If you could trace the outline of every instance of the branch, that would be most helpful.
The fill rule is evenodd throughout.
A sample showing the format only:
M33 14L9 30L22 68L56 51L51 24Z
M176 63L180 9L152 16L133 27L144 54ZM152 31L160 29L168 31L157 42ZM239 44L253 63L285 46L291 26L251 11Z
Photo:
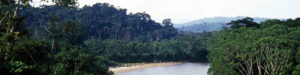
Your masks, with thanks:
M17 0L17 3L16 8L14 12L13 19L16 19L18 14L17 15L19 8L19 6L21 2L20 0ZM12 24L12 26L10 30L10 34L13 34L15 30L16 26L16 24Z
M8 10L5 14L5 15L0 21L0 25L1 25L3 21L7 16L9 12Z
M239 65L242 69L244 72L244 74L248 74L247 73L246 69L241 65L243 64L239 64Z
M46 31L47 32L51 35L53 35L53 33L49 31L46 27L41 25Z
M16 7L13 18L16 18L17 17L17 13L19 9L19 6L21 2L20 0L17 0L17 4Z
M241 69L237 67L238 71L244 75L245 75Z
M30 58L33 62L33 63L37 63L36 62L33 57L31 53L24 47L22 47L27 54L28 54Z

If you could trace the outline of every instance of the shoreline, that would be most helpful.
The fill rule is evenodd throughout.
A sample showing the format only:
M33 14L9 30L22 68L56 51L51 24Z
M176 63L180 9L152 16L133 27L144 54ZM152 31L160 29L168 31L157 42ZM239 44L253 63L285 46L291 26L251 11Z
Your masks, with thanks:
M139 70L149 68L155 67L168 66L180 64L182 64L182 62L162 62L160 63L133 63L125 64L125 66L117 67L111 67L110 66L109 71L111 71L115 74L117 74L127 72Z

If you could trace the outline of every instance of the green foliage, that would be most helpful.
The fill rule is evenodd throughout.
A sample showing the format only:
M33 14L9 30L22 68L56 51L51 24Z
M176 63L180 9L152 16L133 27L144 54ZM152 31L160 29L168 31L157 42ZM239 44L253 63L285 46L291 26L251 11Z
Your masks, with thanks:
M57 16L58 23L63 22L74 22L76 27L80 26L80 28L85 34L80 38L86 40L90 38L98 38L102 40L107 39L116 39L130 41L144 41L142 42L151 41L165 39L169 39L177 35L177 30L173 26L170 19L168 21L170 25L163 25L158 23L151 19L150 15L145 13L139 13L131 14L133 13L128 14L126 9L115 8L115 7L106 3L98 3L92 6L86 6L80 9L74 8L66 8L55 6L46 6L42 8L31 8L25 9L20 12L20 15L26 17L27 27L32 29L32 35L42 35L37 37L41 39L45 38L46 31L40 29L45 29L40 25L47 25L52 23L51 21L53 14ZM46 16L51 13L52 15Z
M173 26L171 19L166 19L160 24L151 19L150 14L142 13L128 14L126 9L115 8L115 7L106 3L99 3L92 6L86 6L82 8L71 7L76 5L76 0L51 0L57 5L49 6L45 6L38 8L23 5L23 3L27 3L31 1L25 0L20 5L10 2L10 0L7 2L1 1L0 26L0 70L1 74L16 75L20 74L39 75L109 75L114 74L108 70L108 66L115 66L120 63L139 62L151 62L178 61L207 62L206 55L208 54L206 41L211 35L211 33L206 33L182 35L178 35L177 30Z
M46 68L39 67L47 64L49 47L48 48L48 44L42 41L34 40L30 40L23 37L13 37L16 39L12 40L10 40L6 37L11 37L8 35L1 37L0 45L1 43L0 50L0 60L2 61L0 64L1 73L8 74L40 74L44 73L41 71L45 69Z
M230 25L230 28L235 29L237 29L243 27L243 26L248 27L258 27L259 26L255 21L254 23L254 19L249 17L247 17L245 18L240 20L232 21L229 23L227 24Z
M76 5L78 0L51 0L55 3L57 4L55 5L67 7Z
M1 74L8 75L17 75L21 74L30 75L64 74L74 75L78 74L99 75L111 75L112 73L108 71L108 67L103 63L107 60L101 56L86 51L82 48L75 46L76 45L80 46L81 41L80 39L84 32L80 31L80 26L75 22L71 20L67 21L61 21L57 15L43 15L50 17L46 20L39 21L45 23L44 25L48 25L47 27L40 24L39 26L45 28L35 29L39 32L45 31L42 35L35 35L33 36L30 28L25 28L26 18L18 16L26 9L24 5L31 1L29 0L1 0L0 3L1 12L0 15L0 51L0 70ZM76 0L69 0L71 1L63 0L55 0L56 4L65 6L72 5L76 4ZM54 43L54 45L57 45L56 52L50 52L50 43L48 42L51 38L59 41L58 44ZM47 34L45 30L50 30ZM47 36L51 33L51 37ZM62 39L56 39L60 37ZM35 19L40 19L39 17Z
M208 53L206 46L207 41L206 40L210 37L210 33L200 33L202 34L185 35L176 37L169 40L166 39L158 41L146 42L134 41L114 40L109 39L105 40L103 40L91 39L84 42L85 45L90 52L98 53L103 56L109 58L109 59L114 61L127 63L128 62L153 62L174 61L182 61L203 62L207 62L206 56Z
M100 57L93 54L90 54L88 53L84 50L83 49L74 47L75 48L63 49L62 48L62 52L58 53L55 57L56 63L52 68L53 74L56 75L67 75L65 74L74 75L78 75L76 74L83 75L108 75L113 74L107 70L109 69L104 65L100 63L104 63L99 61L102 59Z
M294 61L298 59L297 53L297 49L299 46L299 33L298 26L290 23L298 23L297 20L282 21L278 20L268 20L259 24L255 23L249 18L244 19L231 22L231 29L224 30L214 33L213 37L210 41L209 49L210 53L209 56L209 60L211 63L211 67L209 71L212 74L217 75L221 74L230 75L242 74L247 75L253 75L251 74L259 75L263 74L274 75L281 75L298 74L297 64L298 66L298 62Z

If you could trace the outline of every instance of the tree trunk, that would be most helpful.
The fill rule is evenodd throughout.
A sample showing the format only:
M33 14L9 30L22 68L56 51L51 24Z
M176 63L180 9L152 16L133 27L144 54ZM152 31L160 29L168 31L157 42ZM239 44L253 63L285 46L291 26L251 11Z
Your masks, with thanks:
M52 39L51 52L54 53L55 43L56 42L55 38Z
M261 75L261 68L258 64L257 66L259 75Z
M19 0L17 0L17 4L14 12L13 19L16 19L17 17L17 13L19 9L19 6L21 1ZM10 34L13 34L15 30L16 26L16 23L15 23L11 25Z

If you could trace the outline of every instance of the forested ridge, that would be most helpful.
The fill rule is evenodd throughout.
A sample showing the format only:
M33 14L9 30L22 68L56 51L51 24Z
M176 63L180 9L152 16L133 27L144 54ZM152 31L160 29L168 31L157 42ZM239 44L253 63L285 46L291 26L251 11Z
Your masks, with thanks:
M84 75L88 74L97 75L109 75L114 73L108 71L108 66L116 66L122 63L154 62L182 61L199 62L208 62L206 56L208 53L206 46L207 39L211 36L211 33L203 33L187 35L178 33L170 19L163 20L162 23L155 22L147 13L127 13L127 9L117 8L106 3L98 3L92 6L86 6L82 8L73 7L67 4L37 7L33 7L24 5L15 6L14 4L10 5L2 5L1 10L1 24L0 33L1 37L0 68L1 73L6 74L31 74L38 75L42 74L67 75ZM15 8L18 8L17 13L13 14L9 13L16 11ZM16 15L16 17L12 17L12 15Z
M67 8L56 6L44 6L40 8L34 8L30 7L23 10L25 11L20 12L20 16L25 17L27 23L26 27L31 28L33 33L32 35L36 35L40 39L44 39L43 33L38 33L44 31L43 27L48 25L53 21L56 23L60 23L73 24L74 27L78 27L81 29L80 31L83 36L84 37L80 37L85 40L90 38L109 39L119 39L129 41L135 40L142 41L154 41L162 39L168 39L172 37L176 36L177 33L170 19L165 19L163 25L152 20L149 14L143 13L134 13L136 14L130 13L128 14L126 9L116 8L113 6L106 3L99 3L92 6L86 6L82 8ZM71 25L67 27L73 27Z
M150 15L143 13L127 14L126 9L120 9L106 3L99 3L92 6L87 6L79 9L73 8L65 8L54 6L46 6L42 8L28 8L19 14L26 19L26 28L30 30L29 35L34 39L41 40L45 40L52 44L52 40L55 40L56 42L54 46L59 49L60 46L64 47L67 45L82 45L88 49L88 51L93 51L112 60L120 62L149 62L172 61L207 61L204 56L208 53L206 48L195 48L194 45L206 45L204 40L208 38L210 33L205 33L189 35L178 34L177 30L173 26L171 19L166 19L162 21L162 24L156 22L151 19ZM203 51L204 53L203 57L198 58L197 54L190 55L195 52ZM197 38L202 36L204 38ZM38 18L36 19L30 19L32 18ZM189 57L195 57L190 59ZM198 40L198 42L194 41ZM65 12L58 12L63 11Z
M236 17L216 17L208 18L204 18L181 24L175 24L174 27L177 28L178 28L178 30L183 32L184 33L194 33L209 32L222 30L223 26L227 27L226 23L230 23L228 22L241 19L246 18L246 16L238 16ZM268 19L269 18L263 18L255 17L253 18L254 22L255 22L259 23L264 21ZM284 20L283 18L282 20Z

